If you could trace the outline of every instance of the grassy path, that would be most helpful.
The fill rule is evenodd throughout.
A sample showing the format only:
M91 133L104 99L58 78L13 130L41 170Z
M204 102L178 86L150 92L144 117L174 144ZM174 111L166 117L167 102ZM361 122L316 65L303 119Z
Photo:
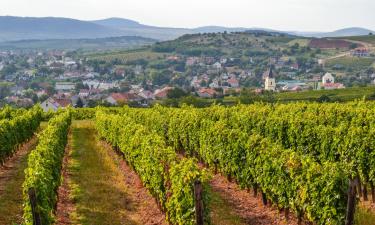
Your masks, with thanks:
M22 222L23 208L22 204L23 200L22 185L24 181L24 171L27 166L27 159L30 152L36 147L37 143L37 137L35 136L27 143L22 146L8 162L6 162L4 166L0 168L0 225L16 224L20 224ZM41 129L46 126L46 122L41 124Z
M120 224L134 225L139 224L144 224L139 216L140 210L137 204L133 200L138 198L138 196L133 196L133 189L138 189L143 187L130 187L126 185L124 174L117 162L109 152L113 150L106 147L99 141L92 121L73 121L72 128L71 149L67 168L69 176L70 197L74 203L74 211L70 216L70 224L104 225L109 224L113 225Z

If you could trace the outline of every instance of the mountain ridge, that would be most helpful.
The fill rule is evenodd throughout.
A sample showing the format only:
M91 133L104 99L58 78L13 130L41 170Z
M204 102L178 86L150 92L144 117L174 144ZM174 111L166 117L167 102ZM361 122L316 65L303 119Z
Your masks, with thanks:
M329 37L366 35L374 32L365 28L355 27L345 28L330 32L304 32L296 31L292 32L286 31L281 31L265 28L226 27L213 25L194 28L178 28L162 27L146 25L134 20L115 17L98 20L87 21L75 19L59 17L28 17L0 16L0 42L34 39L42 40L55 39L74 39L101 38L127 36L138 36L147 38L156 39L161 41L174 39L186 34L221 32L241 32L251 30L260 30L277 32L307 37Z

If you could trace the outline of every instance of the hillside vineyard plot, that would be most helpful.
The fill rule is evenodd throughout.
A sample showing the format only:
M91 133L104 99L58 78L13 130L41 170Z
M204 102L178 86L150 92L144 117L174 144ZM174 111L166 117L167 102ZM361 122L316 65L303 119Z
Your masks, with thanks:
M228 108L217 106L205 109L198 109L187 107L180 109L174 109L158 107L151 109L138 109L124 108L123 114L140 124L164 137L165 142L174 149L195 157L234 180L243 188L252 188L256 191L262 192L263 198L270 201L280 208L293 211L298 218L314 222L318 224L343 224L346 220L349 182L356 183L358 194L368 201L369 186L374 200L375 165L374 148L374 108L372 103L365 103L359 102L347 104L310 104L302 103L273 105L261 104Z
M56 220L56 205L59 200L57 191L61 183L61 171L72 118L76 120L83 120L96 125L86 135L97 135L111 145L137 174L143 185L154 198L170 224L179 225L211 224L212 211L210 182L213 178L209 174L209 169L223 175L237 186L261 195L263 204L272 205L285 213L285 218L290 218L290 222L294 221L333 225L351 224L357 199L366 203L375 202L375 141L375 103L358 101L345 104L333 103L307 103L239 105L232 107L215 106L201 109L185 106L181 108L169 108L158 106L149 109L121 108L69 109L53 114L43 132L38 136L39 142L36 148L30 152L23 186L24 200L24 224L54 224ZM26 131L24 136L14 137L3 129L2 145L9 149L26 140L29 134L38 127L43 115L39 107L28 110L15 110L7 107L0 111L1 121L9 127L23 124L21 130ZM97 143L99 140L86 140L86 154L90 154L92 149L88 144ZM81 164L88 159L82 156L75 163ZM79 137L76 133L86 129L75 129L75 138ZM115 187L107 185L109 193ZM125 203L117 207L128 207Z
M17 110L6 107L0 110L0 167L4 163L6 159L12 156L21 144L22 144L28 140L32 137L39 126L42 118L42 111L40 107L35 107L29 110Z
M28 160L28 166L25 172L25 180L23 185L24 193L24 216L23 214L24 224L53 224L54 220L54 211L57 199L57 189L59 186L61 181L60 170L64 153L65 146L67 143L67 137L71 119L71 112L69 110L56 116L49 121L47 128L43 131L39 137L39 142L35 149L30 154Z

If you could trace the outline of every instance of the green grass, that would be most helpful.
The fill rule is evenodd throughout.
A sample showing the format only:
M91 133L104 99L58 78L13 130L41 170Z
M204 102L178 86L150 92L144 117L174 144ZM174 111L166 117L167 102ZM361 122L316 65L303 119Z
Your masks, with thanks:
M336 65L341 65L345 67L346 68L358 69L362 69L368 67L369 67L374 63L375 59L375 58L364 58L356 57L346 56L344 57L343 57L327 60L326 65L328 67L332 67Z
M30 145L28 149L28 153L22 156L19 160L18 164L14 167L10 173L11 179L5 184L4 191L0 196L0 224L8 225L9 224L22 224L23 206L22 207L23 200L22 185L24 181L25 176L24 171L27 167L27 161L29 153L36 147L37 143L36 141L31 145ZM46 128L46 124L44 121L41 125L41 129Z
M300 45L298 46L304 47L309 45L310 41L310 39L301 38L299 39L295 39L289 42L288 41L288 46L292 46L297 43Z
M150 60L156 60L163 57L165 54L161 53L153 52L147 49L141 49L137 50L138 49L134 50L118 52L112 52L100 54L89 55L88 58L91 60L102 60L108 62L113 61L111 60L117 59L124 63L127 61L132 61L141 59Z
M355 216L355 224L358 225L375 225L375 215L374 213L360 207L358 207Z
M246 225L246 223L238 216L231 210L233 210L229 202L228 202L220 196L220 194L211 190L210 193L211 203L210 201L211 216L212 224L217 225Z
M375 35L365 35L363 36L358 36L346 37L342 38L345 39L364 42L374 45L375 45Z
M351 88L332 90L317 90L297 92L287 92L279 93L275 96L278 101L313 101L317 100L320 96L325 95L329 96L333 101L349 101L357 99L361 99L365 96L368 96L375 93L375 87L354 87L356 88Z
M72 125L72 145L71 158L68 166L68 170L71 174L69 184L71 191L71 197L75 205L75 211L71 216L72 224L103 225L109 224L113 225L128 224L130 225L139 224L129 217L132 213L133 209L127 198L127 191L123 181L123 177L117 166L108 154L108 150L100 146L92 121L75 121Z
M22 205L23 201L22 189L22 185L24 181L24 171L27 166L27 159L28 154L25 154L20 160L17 168L13 171L11 175L12 177L10 181L6 185L5 189L3 193L0 197L0 224L13 224L15 223L20 224L22 221L23 209ZM32 148L35 148L35 145L33 145Z

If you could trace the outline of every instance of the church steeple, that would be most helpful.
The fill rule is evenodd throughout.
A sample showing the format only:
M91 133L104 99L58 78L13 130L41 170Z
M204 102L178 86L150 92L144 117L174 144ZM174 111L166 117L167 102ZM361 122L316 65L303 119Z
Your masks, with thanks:
M271 65L269 69L269 71L268 69L264 75L265 81L265 90L275 91L276 89L276 85L275 74L273 70L273 66Z
M265 76L263 77L268 78L266 77L271 78L275 78L274 75L273 66L271 65L269 69L268 71L267 69Z

